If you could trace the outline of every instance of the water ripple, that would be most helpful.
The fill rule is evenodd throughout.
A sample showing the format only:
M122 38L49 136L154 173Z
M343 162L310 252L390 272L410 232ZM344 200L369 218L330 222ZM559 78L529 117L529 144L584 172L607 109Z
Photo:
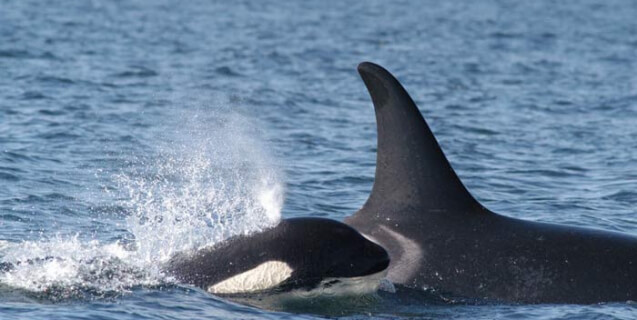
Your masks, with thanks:
M283 217L317 215L341 219L359 209L368 196L374 178L376 145L376 124L368 94L355 71L356 64L367 59L384 65L395 73L418 104L455 169L474 195L495 211L519 218L580 225L637 234L634 207L637 185L634 167L637 151L637 98L635 89L636 7L628 0L539 1L511 2L482 0L467 2L413 1L352 1L312 2L240 1L231 3L203 1L64 1L55 4L29 0L4 2L0 11L0 244L0 263L30 260L10 285L0 279L0 311L4 317L23 318L137 319L144 318L294 318L298 315L268 312L227 302L200 291L170 284L148 285L135 276L155 266L128 269L145 264L120 263L104 252L123 254L136 250L137 238L157 240L145 243L151 256L170 246L161 240L216 239L209 229L181 229L145 222L188 217L191 222L204 222L194 212L211 213L211 203L224 203L225 208L246 208L245 197L210 200L212 190L230 190L230 185L198 186L221 181L219 172L234 168L238 177L222 181L243 181L254 187L260 184L237 173L252 168L244 161L264 150L274 159L267 168L285 173L286 199L282 209ZM418 295L381 297L380 306L342 315L350 317L483 319L634 318L635 307L633 303L586 306L447 305ZM176 160L195 156L204 142L217 141L217 154L240 151L234 162L212 161L206 166ZM237 113L259 124L243 123L257 141L254 145L219 138L233 126L226 115ZM16 285L50 284L48 293L18 289ZM119 275L124 283L113 281Z

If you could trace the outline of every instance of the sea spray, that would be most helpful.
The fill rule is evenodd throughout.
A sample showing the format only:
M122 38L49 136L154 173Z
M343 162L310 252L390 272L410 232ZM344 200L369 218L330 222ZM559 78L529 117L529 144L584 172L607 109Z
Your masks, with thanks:
M84 297L97 298L122 294L136 286L154 286L167 282L160 266L176 252L212 245L234 235L256 232L278 223L283 202L284 187L281 174L257 137L256 127L249 119L225 110L211 114L197 109L193 112L183 112L173 119L176 125L162 133L161 144L154 147L153 153L133 154L126 156L126 166L109 175L111 181L103 197L113 201L113 205L122 208L122 218L114 223L126 230L126 235L109 242L97 240L94 235L80 234L71 237L58 235L19 243L3 242L0 248L0 284L35 294L50 300Z
M159 147L158 155L150 167L144 163L115 176L120 189L128 192L121 204L131 212L127 219L127 228L134 237L137 248L137 256L142 263L167 261L175 252L211 245L234 235L258 231L278 223L283 200L283 187L280 174L259 142L249 133L255 126L245 118L233 113L206 118L198 114L184 120L186 131L178 131L177 138Z

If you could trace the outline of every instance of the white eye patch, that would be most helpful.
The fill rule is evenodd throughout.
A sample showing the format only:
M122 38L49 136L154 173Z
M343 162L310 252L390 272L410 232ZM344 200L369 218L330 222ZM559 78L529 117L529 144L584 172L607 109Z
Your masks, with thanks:
M287 264L280 261L269 261L259 265L256 267L236 275L210 286L207 291L213 294L221 294L244 293L261 291L270 289L275 287L287 280L292 275L293 269Z

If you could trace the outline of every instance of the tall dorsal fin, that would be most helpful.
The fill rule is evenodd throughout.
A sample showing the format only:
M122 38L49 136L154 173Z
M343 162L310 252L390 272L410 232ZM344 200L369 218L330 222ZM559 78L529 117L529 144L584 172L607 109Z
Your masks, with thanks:
M416 105L400 83L384 68L369 62L363 62L358 66L358 70L371 96L374 105L377 123L378 139L376 173L372 191L366 203L356 216L365 215L369 219L388 219L408 221L413 220L412 215L464 215L475 214L477 208L483 208L466 189L453 170Z

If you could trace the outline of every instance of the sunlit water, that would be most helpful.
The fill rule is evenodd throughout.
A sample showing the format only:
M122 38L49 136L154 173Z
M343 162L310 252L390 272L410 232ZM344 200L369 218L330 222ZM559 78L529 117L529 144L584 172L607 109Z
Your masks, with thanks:
M637 155L637 7L632 1L473 1L468 3L431 1L223 2L120 1L42 2L12 0L0 2L0 319L54 318L99 319L285 318L317 316L435 318L634 318L637 310L632 302L584 306L558 305L475 305L467 301L451 301L431 292L382 292L377 296L268 304L266 299L248 302L277 312L244 306L177 283L161 272L161 266L174 252L213 244L232 235L250 233L275 224L281 217L318 216L342 219L360 208L371 188L375 163L375 124L370 100L354 69L365 59L382 64L396 74L416 100L456 170L473 194L492 210L515 217L607 229L636 234Z

